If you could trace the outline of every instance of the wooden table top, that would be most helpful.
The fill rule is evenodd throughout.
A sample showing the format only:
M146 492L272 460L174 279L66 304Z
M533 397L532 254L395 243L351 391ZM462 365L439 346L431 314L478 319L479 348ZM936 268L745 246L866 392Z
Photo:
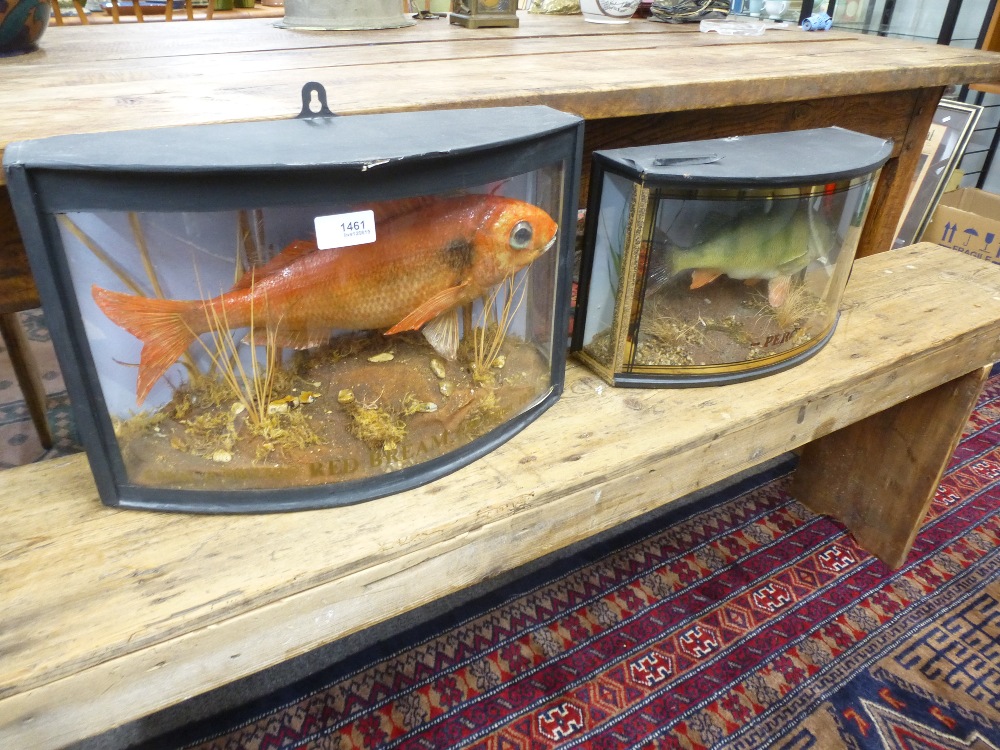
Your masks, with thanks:
M580 16L556 17L522 13L520 28L471 30L437 19L397 30L318 32L276 28L274 19L249 19L229 23L187 22L49 27L36 52L0 60L0 151L12 141L60 134L291 117L299 113L301 85L315 80L327 87L333 112L346 113L543 103L591 119L894 91L1000 80L1000 54L835 31L809 34L797 28L770 30L762 37L735 37L699 32L697 25L673 25L638 19L620 27L585 23Z

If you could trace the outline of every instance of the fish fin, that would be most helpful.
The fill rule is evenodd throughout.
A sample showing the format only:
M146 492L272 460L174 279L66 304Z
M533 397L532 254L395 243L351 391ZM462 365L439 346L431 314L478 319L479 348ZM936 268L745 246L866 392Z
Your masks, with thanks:
M459 322L458 307L453 309L438 316L425 325L421 330L424 336L437 353L449 360L456 359L459 342Z
M787 299L791 288L791 276L779 276L768 281L768 302L774 308L778 308L782 306Z
M191 310L192 302L151 298L115 292L93 286L92 295L96 304L111 321L137 338L142 342L136 390L137 405L141 405L154 385L183 354L197 337L185 320L185 314Z
M384 335L391 335L405 331L420 329L423 325L447 311L456 307L464 301L462 293L468 282L456 286L447 288L437 293L420 305L396 324L386 331Z
M251 290L253 284L277 273L301 258L318 251L318 246L314 240L296 240L289 244L276 256L266 263L247 270L229 291Z
M268 340L269 333L265 330L255 332L252 343L258 346L265 346L270 344L278 348L286 348L298 350L310 349L328 343L330 339L330 330L291 329L281 326L278 330L271 341ZM251 343L249 335L244 337L243 343Z
M810 258L807 252L803 253L777 266L774 270L780 275L786 275L791 276L806 267L810 263Z
M690 289L698 289L710 283L722 275L721 271L714 269L695 269L692 274L692 280Z

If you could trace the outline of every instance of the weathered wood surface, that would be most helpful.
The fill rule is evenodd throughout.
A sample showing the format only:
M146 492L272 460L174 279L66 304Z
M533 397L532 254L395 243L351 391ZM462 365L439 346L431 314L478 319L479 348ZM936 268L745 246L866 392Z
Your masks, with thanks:
M638 21L613 29L583 22L581 18L523 15L520 28L470 30L438 21L397 30L331 33L278 30L268 18L224 24L184 23L50 28L36 53L0 60L0 111L5 112L0 144L53 134L290 117L298 113L300 85L313 79L326 85L335 112L350 113L453 107L541 103L594 119L939 87L954 83L1000 80L1000 54L835 32L812 34L792 29L748 39L700 33L693 27Z
M564 397L522 433L482 459L448 477L405 493L346 508L278 515L210 517L111 510L100 505L82 455L5 471L0 546L0 588L5 594L0 634L0 747L55 747L114 726L266 667L570 544L983 367L1000 356L1000 267L929 244L858 260L849 285L840 324L831 342L812 359L784 373L741 384L701 389L639 390L611 388L579 366L570 366Z
M792 490L796 497L814 511L838 517L849 527L860 544L895 568L903 564L949 461L957 446L990 368L986 367L969 373L813 442L806 446L795 475Z
M636 21L624 26L589 25L580 18L522 14L520 28L470 30L438 20L402 29L352 32L311 32L275 28L271 18L221 24L187 23L52 27L35 53L0 60L0 154L13 141L71 133L288 118L299 112L301 86L312 79L327 85L333 110L342 114L436 108L542 103L587 117L587 150L836 124L895 140L898 146L874 196L871 221L858 249L859 258L889 247L923 137L940 92L947 84L1000 81L1000 54L835 32L811 34L796 29L768 32L764 37L742 38L700 33L695 26ZM20 310L39 305L5 192L0 193L0 311Z

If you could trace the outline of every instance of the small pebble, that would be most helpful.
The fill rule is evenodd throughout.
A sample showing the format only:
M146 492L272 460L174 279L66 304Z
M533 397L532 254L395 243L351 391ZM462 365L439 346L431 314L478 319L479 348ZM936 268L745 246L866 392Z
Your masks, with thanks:
M270 414L287 413L292 408L297 405L297 400L291 396L287 396L272 401L268 403L267 413Z

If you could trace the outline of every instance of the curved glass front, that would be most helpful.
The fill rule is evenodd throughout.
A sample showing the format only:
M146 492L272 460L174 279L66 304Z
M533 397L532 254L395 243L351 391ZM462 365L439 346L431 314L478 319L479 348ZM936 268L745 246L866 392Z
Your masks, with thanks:
M582 352L607 373L673 380L737 379L807 354L824 343L834 327L877 173L835 183L775 189L682 189L642 186L614 173L605 173L596 228Z
M553 391L553 353L563 340L554 332L560 228L566 177L562 161L515 177L454 192L357 205L250 206L236 211L104 211L61 213L56 217L96 374L130 484L142 487L224 491L301 487L378 477L449 455L519 416Z

